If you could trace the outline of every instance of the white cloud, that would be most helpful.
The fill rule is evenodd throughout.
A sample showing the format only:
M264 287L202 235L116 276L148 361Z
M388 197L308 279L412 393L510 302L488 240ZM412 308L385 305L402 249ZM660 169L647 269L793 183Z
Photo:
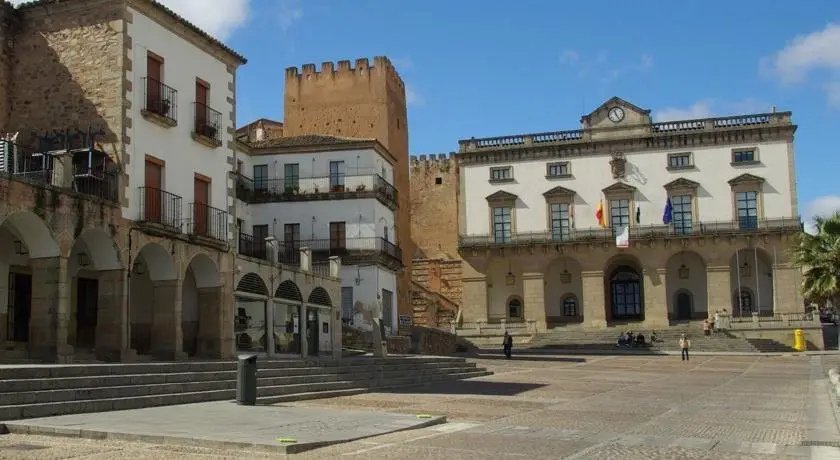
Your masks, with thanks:
M283 33L287 33L292 26L303 18L303 9L300 0L282 0L278 2L279 12L278 16L280 27Z
M825 28L806 35L799 35L787 43L785 47L770 57L765 58L760 62L763 70L779 79L782 83L789 84L803 83L813 74L820 74L820 71L828 71L828 79L823 84L829 100L829 104L840 108L840 24L833 24L829 23Z
M815 198L805 206L804 210L805 230L810 233L815 233L814 222L814 218L818 216L827 216L832 214L837 211L840 211L840 196L836 195L828 195Z
M567 66L577 71L577 77L582 79L591 76L595 76L602 83L610 83L625 74L632 72L637 72L641 73L650 70L654 64L653 58L650 54L644 53L636 60L628 63L618 64L609 60L608 55L605 51L600 51L592 58L586 58L575 50L567 49L562 52L559 57L560 64Z
M658 122L707 118L718 116L722 116L757 113L765 113L771 110L770 105L752 98L748 98L740 101L723 101L712 99L700 100L687 107L668 107L654 111L654 120Z
M406 101L407 105L421 106L425 104L425 101L420 94L415 91L412 87L406 84L405 91Z

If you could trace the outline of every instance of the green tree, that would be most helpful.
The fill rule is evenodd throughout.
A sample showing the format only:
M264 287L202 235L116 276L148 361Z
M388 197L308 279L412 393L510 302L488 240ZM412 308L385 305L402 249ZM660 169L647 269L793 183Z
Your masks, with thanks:
M840 298L840 210L829 216L820 216L815 218L815 232L811 234L803 231L795 235L794 243L789 250L789 255L792 263L803 269L802 295L808 301L821 304L830 299L835 306Z

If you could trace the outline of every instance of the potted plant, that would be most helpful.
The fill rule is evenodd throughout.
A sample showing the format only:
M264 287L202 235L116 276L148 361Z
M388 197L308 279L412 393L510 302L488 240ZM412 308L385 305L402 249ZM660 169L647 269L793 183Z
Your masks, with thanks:
M206 125L203 125L203 132L202 134L209 138L214 139L216 135L217 131L217 127L213 125L208 124L204 124Z
M366 187L365 184L358 184L356 188L357 193L358 192L361 192L365 190Z
M169 100L164 98L165 99L161 99L160 104L160 115L166 116L171 108L171 104Z

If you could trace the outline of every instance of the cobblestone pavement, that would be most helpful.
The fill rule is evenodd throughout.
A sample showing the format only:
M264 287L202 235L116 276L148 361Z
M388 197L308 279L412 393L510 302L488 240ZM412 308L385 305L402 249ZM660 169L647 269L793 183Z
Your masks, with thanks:
M401 432L324 448L292 456L301 459L354 458L367 459L484 459L488 458L573 459L768 459L840 459L840 448L801 445L813 440L813 411L831 410L827 394L813 394L813 379L837 359L817 356L702 356L685 363L672 356L570 357L540 356L479 362L495 371L496 375L412 391L394 391L296 403L300 407L324 407L423 414L446 414L450 423L418 430ZM266 454L108 441L0 435L0 459L157 459L270 458Z

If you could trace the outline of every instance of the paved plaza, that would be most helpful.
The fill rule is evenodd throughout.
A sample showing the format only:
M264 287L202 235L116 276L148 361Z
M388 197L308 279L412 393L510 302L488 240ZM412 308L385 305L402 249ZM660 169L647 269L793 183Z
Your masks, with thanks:
M674 356L515 356L512 361L488 359L479 362L497 373L492 376L411 391L377 393L289 404L296 409L350 409L354 411L443 415L449 423L362 439L292 455L301 459L353 458L368 459L484 459L488 458L571 459L840 459L840 448L830 446L840 440L836 415L830 403L826 373L829 366L840 364L838 356L697 356L687 363ZM215 449L156 443L152 444L110 440L93 440L10 434L0 437L0 459L144 459L277 458L269 454L239 449Z

